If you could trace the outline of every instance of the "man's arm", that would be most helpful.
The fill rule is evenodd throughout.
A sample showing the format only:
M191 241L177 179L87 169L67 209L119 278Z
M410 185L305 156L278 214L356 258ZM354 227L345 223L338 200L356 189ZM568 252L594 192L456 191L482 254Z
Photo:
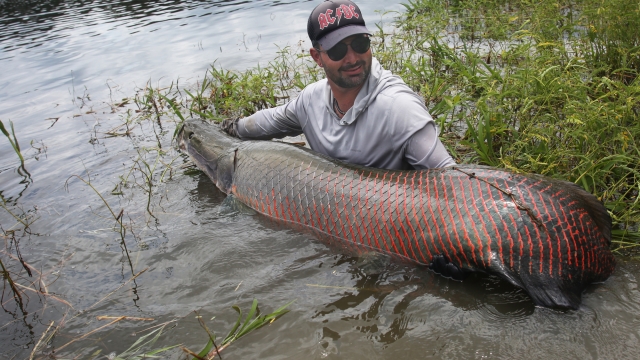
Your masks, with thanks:
M389 108L389 116L390 120L397 124L401 125L398 131L406 131L408 136L402 139L402 148L404 159L409 164L415 169L424 169L437 168L455 165L455 162L438 138L438 131L434 121L424 103L423 99L407 87L404 91L398 91L394 93L392 105Z
M259 111L248 117L237 119L230 119L223 121L222 128L231 135L244 140L253 139L264 139L281 138L287 136L294 136L302 133L302 128L298 120L298 115L296 111L298 97L285 105Z
M405 148L405 157L409 163L416 169L422 169L437 168L455 165L455 162L439 139L436 127L434 121L429 121L427 125L420 130L414 133L409 139Z

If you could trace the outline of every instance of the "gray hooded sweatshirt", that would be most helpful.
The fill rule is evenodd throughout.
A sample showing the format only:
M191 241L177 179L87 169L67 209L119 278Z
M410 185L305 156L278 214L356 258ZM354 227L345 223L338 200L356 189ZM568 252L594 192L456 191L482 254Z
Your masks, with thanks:
M260 111L248 117L239 120L237 130L241 139L265 139L304 134L311 149L337 159L350 163L385 169L423 169L449 166L456 164L438 138L436 126L421 98L406 85L401 78L382 68L378 61L374 58L372 62L371 74L356 97L354 104L340 120L332 108L333 96L326 78L307 86L295 99L284 105Z

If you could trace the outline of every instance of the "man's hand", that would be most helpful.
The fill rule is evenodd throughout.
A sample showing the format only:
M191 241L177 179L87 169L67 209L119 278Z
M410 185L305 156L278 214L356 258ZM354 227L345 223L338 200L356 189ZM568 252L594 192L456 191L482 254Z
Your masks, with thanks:
M240 118L230 118L223 120L221 124L221 129L224 131L228 134L234 137L239 138L238 132L237 129L237 124Z

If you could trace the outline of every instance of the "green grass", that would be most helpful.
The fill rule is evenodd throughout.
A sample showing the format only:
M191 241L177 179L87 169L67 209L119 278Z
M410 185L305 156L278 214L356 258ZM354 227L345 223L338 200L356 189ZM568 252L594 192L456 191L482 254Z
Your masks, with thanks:
M239 314L236 322L226 337L222 339L217 343L215 334L210 331L202 320L200 316L198 318L202 327L206 332L209 338L208 342L201 351L197 354L187 349L183 348L186 353L194 356L192 360L205 359L213 359L216 355L222 359L220 353L234 342L244 336L266 325L270 324L289 311L286 309L293 301L286 304L277 309L273 312L265 315L260 315L260 311L258 307L258 301L254 299L251 307L244 321L241 308L236 305L231 306Z

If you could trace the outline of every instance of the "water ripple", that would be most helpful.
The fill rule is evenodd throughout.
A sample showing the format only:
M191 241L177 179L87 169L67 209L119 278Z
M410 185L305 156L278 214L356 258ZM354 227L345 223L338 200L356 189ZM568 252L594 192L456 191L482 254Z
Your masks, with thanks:
M9 2L0 5L0 23L4 27L0 34L0 47L6 51L12 51L22 47L33 48L57 38L50 33L61 33L80 28L88 28L107 23L117 22L119 26L124 26L130 29L144 28L156 24L171 21L179 21L212 13L206 9L215 8L224 9L215 13L243 10L266 5L261 2L248 1L201 0L179 1L168 1L160 2L148 0L122 1L86 1L80 0L63 2L52 0L43 2L36 2L24 1L17 4Z

